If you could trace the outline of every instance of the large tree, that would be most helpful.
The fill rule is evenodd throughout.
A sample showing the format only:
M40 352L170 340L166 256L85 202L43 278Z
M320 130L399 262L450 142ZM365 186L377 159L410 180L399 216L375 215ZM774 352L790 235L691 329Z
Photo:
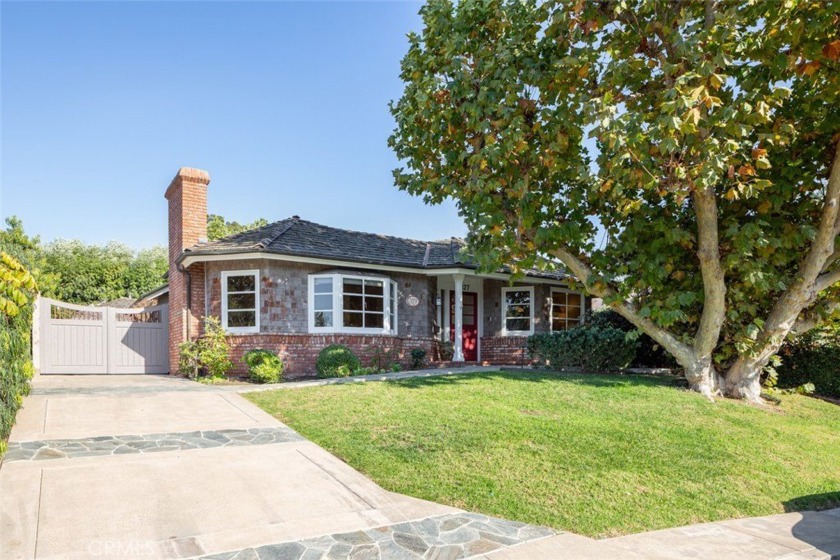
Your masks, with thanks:
M398 125L389 142L404 165L394 173L398 187L436 204L452 196L469 226L472 254L487 269L509 262L519 267L564 265L584 287L666 348L682 366L691 387L710 397L719 394L760 402L760 373L788 335L825 322L840 306L840 155L840 12L832 1L769 1L580 0L432 0L422 8L423 32L409 35L409 50L402 62L403 96L390 107Z

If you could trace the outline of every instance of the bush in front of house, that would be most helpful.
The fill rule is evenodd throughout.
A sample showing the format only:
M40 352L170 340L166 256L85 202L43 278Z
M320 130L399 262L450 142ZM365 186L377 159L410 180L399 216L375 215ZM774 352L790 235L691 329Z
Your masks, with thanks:
M324 348L319 354L316 364L318 376L322 378L345 377L352 375L361 368L361 364L359 359L351 349L341 344L334 344Z
M280 356L274 352L264 349L254 349L245 353L243 357L243 361L248 367L249 376L251 380L257 383L276 383L280 381L284 366L283 362Z
M30 389L30 381L34 372L31 350L31 333L34 303L37 288L34 277L22 263L4 251L0 250L0 363L2 370L0 377L0 457L5 452L7 439L14 423L17 412Z
M426 349L418 347L410 350L411 369L421 369L425 364L427 353Z
M192 380L203 374L212 379L221 379L234 366L229 358L230 348L227 342L226 335L218 319L211 317L204 317L204 335L196 341L189 341L182 343L179 347L179 372Z
M824 396L840 398L840 329L823 328L814 330L786 343L780 351L781 365L775 368L778 374L777 386L781 388L795 388L811 382L814 387L814 393Z
M555 369L578 367L591 372L604 372L617 371L628 366L633 360L636 353L637 341L628 339L625 332L617 328L583 325L572 329L550 333L543 333L532 335L528 338L527 348L531 356L535 358L543 365Z
M655 368L677 368L678 364L672 356L660 345L647 334L639 333L636 355L630 366L634 367ZM614 310L607 308L587 312L585 324L591 326L616 328L626 333L637 331L636 327L629 321Z

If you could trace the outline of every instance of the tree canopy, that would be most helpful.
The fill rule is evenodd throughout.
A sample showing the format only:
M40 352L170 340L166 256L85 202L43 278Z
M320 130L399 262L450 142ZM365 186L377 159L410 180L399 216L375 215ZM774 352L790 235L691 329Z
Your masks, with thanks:
M434 204L453 197L470 230L471 251L485 267L566 267L590 294L596 295L667 349L682 366L692 387L710 396L719 393L759 401L759 373L791 332L801 332L836 316L840 294L840 261L838 249L840 189L840 13L826 1L685 2L641 0L464 1L431 0L421 9L423 32L409 35L409 49L402 62L403 96L390 106L397 127L389 142L404 166L394 172L397 186Z
M244 224L234 221L226 221L223 216L214 214L208 214L207 227L208 239L212 241L217 240L232 235L267 225L268 221L264 218L260 218L248 224Z

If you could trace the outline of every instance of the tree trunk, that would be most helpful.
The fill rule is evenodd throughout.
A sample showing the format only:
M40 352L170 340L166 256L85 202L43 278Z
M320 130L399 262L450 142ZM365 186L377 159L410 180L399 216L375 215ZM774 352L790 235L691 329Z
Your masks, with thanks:
M764 364L757 363L755 360L748 359L744 360L739 359L729 370L724 380L724 385L723 392L727 397L741 399L758 404L762 404L760 378Z
M702 394L712 401L716 395L721 395L721 390L722 379L712 364L710 357L696 359L681 364L684 368L685 372L685 376L689 384L689 388Z

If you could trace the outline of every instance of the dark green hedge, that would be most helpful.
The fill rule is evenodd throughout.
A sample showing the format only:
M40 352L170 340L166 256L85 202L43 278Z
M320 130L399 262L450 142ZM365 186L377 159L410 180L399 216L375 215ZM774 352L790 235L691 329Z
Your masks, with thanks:
M529 337L527 343L528 352L542 364L555 369L570 367L579 367L586 371L597 372L617 371L628 366L634 360L637 344L636 340L628 340L625 332L615 328L590 325L583 325L572 329L550 333L535 334Z
M778 376L778 387L783 388L794 388L807 383L814 383L815 393L819 395L840 398L840 332L829 329L822 329L813 331L785 344L779 354L782 360L781 366L777 367Z
M661 346L648 335L641 333L637 339L638 343L636 354L630 366L634 367L655 368L675 368L679 366L673 357ZM615 328L625 332L637 331L636 327L626 319L611 309L606 308L587 313L586 324L593 326Z

